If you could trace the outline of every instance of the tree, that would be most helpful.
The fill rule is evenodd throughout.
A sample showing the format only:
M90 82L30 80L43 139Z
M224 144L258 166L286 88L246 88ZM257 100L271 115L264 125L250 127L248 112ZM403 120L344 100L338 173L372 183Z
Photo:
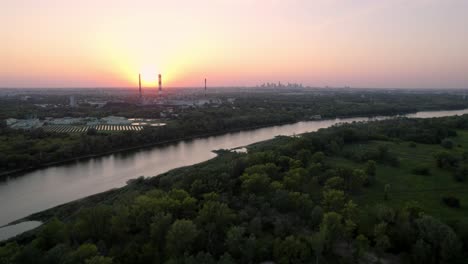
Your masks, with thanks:
M249 167L245 169L245 173L250 174L256 174L254 173L260 174L264 174L271 178L272 179L279 180L279 167L278 167L273 163L268 163L264 164L259 164Z
M96 129L94 128L88 128L87 133L88 136L94 136L98 134Z
M368 185L369 185L374 183L376 174L377 164L374 160L368 160L365 166L365 169L364 169L367 176L367 181L364 183Z
M183 219L184 220L176 220L171 226L166 236L166 244L167 250L170 255L175 258L182 256L186 252L190 253L194 242L199 233L199 232L196 226L191 220L187 220Z
M318 264L324 250L326 241L326 236L325 231L321 230L321 231L313 233L309 238L309 242L314 253L315 257L315 263Z
M5 119L0 119L0 129L4 129L7 128L7 123Z
M10 242L5 245L0 247L0 263L11 264L9 263L14 263L14 261L16 257L20 252L20 248L18 244L15 242Z
M344 228L344 236L346 240L348 243L348 247L349 247L354 237L354 234L357 228L357 224L353 221L349 219L346 219L344 223L343 230Z
M85 264L112 264L113 262L112 258L101 256L95 256L91 258L90 258L85 261Z
M326 248L330 248L343 231L342 219L341 215L335 212L327 212L329 213L325 213L322 222L320 226L320 232L323 232L325 236L325 242L327 246Z
M389 198L390 186L391 188L390 184L385 184L384 189L384 200L388 200Z
M80 264L86 262L84 261L98 255L98 250L96 244L86 243L81 245L76 249L76 250L71 253L68 259L69 259L70 263L76 264Z
M446 151L439 151L441 152L437 152L434 156L436 160L437 164L438 167L443 168L452 168L456 167L458 163L458 159L452 154Z
M367 176L363 170L359 169L354 169L351 174L349 179L348 186L348 191L353 192L357 192L361 189L365 182L367 182Z
M343 208L345 201L345 196L343 191L336 190L332 189L328 190L323 191L323 199L322 203L325 210L328 211L339 211Z
M365 166L365 173L369 176L375 176L376 174L377 163L373 160L368 160Z
M430 245L423 240L422 239L418 239L418 241L413 245L412 252L412 256L414 263L426 263L430 264L431 263L435 263L433 254L432 254Z
M430 175L431 173L430 174L430 170L429 168L425 166L419 166L421 165L417 166L412 169L412 173L418 175Z
M313 229L317 228L320 224L322 220L323 216L324 213L322 208L319 206L315 206L312 211L310 215L310 225Z
M355 242L355 246L354 257L357 263L358 262L359 264L359 261L365 254L368 251L369 247L369 241L367 237L361 234L360 234L356 237Z
M299 239L293 236L288 236L283 240L279 240L275 241L274 246L274 252L273 254L278 263L282 263L286 264L293 263L304 263L310 258L310 254L306 244Z
M65 242L68 238L68 233L66 225L58 219L54 217L40 230L38 237L37 244L38 242L38 247L44 250L47 250L58 244Z
M460 166L459 166L455 172L454 173L454 177L456 181L460 182L464 182L468 176L468 165L464 164Z
M418 237L426 243L431 246L431 254L434 256L436 263L455 263L459 258L461 254L461 244L457 236L453 230L448 226L433 217L425 215L415 221L418 232Z
M243 243L245 239L244 237L245 233L245 229L244 227L236 226L232 226L227 232L225 243L227 247L230 254L235 257L240 258L242 254L243 248Z
M220 202L214 201L206 201L201 209L198 213L196 220L197 223L201 225L215 225L219 230L223 230L227 228L232 221L234 220L235 216L234 212L225 204Z
M413 223L414 221L415 220L421 216L423 212L423 210L421 206L418 202L414 201L410 201L406 202L403 208L403 212L404 216L408 219L409 222Z
M198 213L196 220L195 218L196 223L204 229L203 236L206 240L208 252L212 252L221 249L222 243L224 239L223 237L224 233L229 226L235 218L235 214L226 204L215 201L208 201L203 204L203 206Z
M454 196L449 195L447 196L442 197L442 201L448 206L454 208L460 208L461 206L459 198L458 198Z
M157 213L153 218L153 222L150 226L151 238L156 244L163 244L168 230L169 230L173 221L173 218L171 214L163 213Z
M306 149L302 149L297 152L296 159L300 160L302 163L303 164L306 166L308 165L312 157L312 154L310 150Z
M379 256L381 257L385 252L391 246L389 236L388 238L387 231L387 225L385 222L381 222L375 226L374 231L375 243L375 247Z
M454 145L453 141L447 138L443 139L441 142L441 146L447 149L452 149Z
M295 169L290 169L285 175L283 180L284 186L291 190L296 190L300 189L301 186L303 186L307 173L307 171L303 168L293 168Z
M344 206L342 213L344 217L345 218L354 221L356 224L359 220L358 218L359 214L359 210L357 204L356 204L351 200L349 200Z
M107 237L110 233L110 222L112 215L112 209L108 206L100 205L97 206L80 210L77 221L76 221L73 229L73 233L79 238L83 241L90 239L97 241L101 240Z
M231 256L229 253L224 253L220 258L218 262L218 264L235 264L236 262Z
M325 154L322 152L317 152L312 155L311 160L314 163L323 163L323 162L325 159Z
M267 192L269 190L270 182L270 178L264 174L257 174L259 173L250 174L244 173L241 177L242 184L242 188L245 192L249 193L253 193L260 194Z
M333 176L335 177L332 177L327 180L326 181L324 187L326 189L330 189L343 190L344 186L344 182L343 178L337 176Z
M71 250L67 244L65 244L61 243L56 245L45 253L44 258L44 262L48 264L60 264L68 262L66 261L71 251ZM1 260L0 263L2 263Z

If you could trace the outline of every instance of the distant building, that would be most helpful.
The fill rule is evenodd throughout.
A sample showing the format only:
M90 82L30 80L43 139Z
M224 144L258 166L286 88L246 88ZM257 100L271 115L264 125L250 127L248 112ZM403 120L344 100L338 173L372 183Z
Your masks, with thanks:
M16 119L10 118L6 120L8 126L15 129L29 129L38 128L42 126L44 124L40 120L36 118L30 119Z
M77 105L76 100L74 96L70 96L70 107L77 107Z
M95 107L100 108L104 107L107 103L107 101L87 101L85 102L91 106Z

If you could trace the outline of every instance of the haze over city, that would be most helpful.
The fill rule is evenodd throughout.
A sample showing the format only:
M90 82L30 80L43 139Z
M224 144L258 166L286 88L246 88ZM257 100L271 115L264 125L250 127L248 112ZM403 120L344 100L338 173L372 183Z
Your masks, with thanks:
M367 0L345 1L334 0L254 1L241 0L161 1L92 1L15 0L3 2L0 14L2 43L0 47L0 87L14 88L57 87L137 87L138 73L142 73L144 86L155 86L158 72L164 76L164 85L171 87L201 87L206 76L211 86L253 86L266 82L295 82L310 86L341 86L380 88L467 88L468 47L468 1L452 0Z

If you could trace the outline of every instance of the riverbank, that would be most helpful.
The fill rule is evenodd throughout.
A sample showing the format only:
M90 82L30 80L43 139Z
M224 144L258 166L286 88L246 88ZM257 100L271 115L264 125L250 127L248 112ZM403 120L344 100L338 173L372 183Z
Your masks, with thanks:
M102 157L108 155L130 151L131 151L176 143L182 141L193 140L195 139L216 136L228 133L233 133L269 127L285 125L291 124L299 122L331 120L345 118L370 118L380 116L383 114L372 114L374 115L363 116L343 115L332 117L326 117L322 119L298 119L287 122L280 122L244 127L200 134L192 136L172 139L163 141L144 144L130 147L120 148L99 153L85 155L69 159L42 164L35 166L7 171L0 173L0 181L8 178L9 177L20 177L22 174L33 171L59 165L63 165L79 161ZM396 111L389 116L396 116L416 113L419 111L404 112L406 111ZM451 109L447 110L442 109L433 111L443 111L464 110L462 109Z
M214 152L218 155L212 159L193 165L176 168L161 174L151 176L144 178L140 177L129 181L128 184L122 187L112 189L99 193L88 196L47 209L16 220L0 227L1 228L17 225L22 223L35 222L47 223L51 219L56 217L64 221L71 219L76 216L80 209L94 206L98 204L103 204L110 205L123 197L127 197L150 190L159 185L160 181L167 177L172 178L176 176L198 168L209 166L210 164L225 163L239 153L219 150ZM0 242L0 247L13 239L22 243L29 242L34 236L39 225L32 228L18 234Z
M18 169L4 172L0 173L0 180L4 179L5 177L19 175L28 172L53 166L64 165L70 163L89 159L96 158L117 153L148 148L170 144L176 143L182 141L187 141L202 138L221 135L229 133L233 133L275 126L278 126L296 123L302 121L293 121L289 122L285 122L265 124L265 125L252 126L241 128L208 133L201 134L193 136L179 138L135 146L123 148L121 148L100 153L81 156L74 158L60 161L52 162L32 167Z
M153 186L152 182L167 178L163 176L177 168L200 164L213 159L214 155L211 151L219 149L230 149L241 146L245 146L271 139L279 135L292 135L315 131L342 123L369 121L368 117L363 118L355 118L302 122L286 125L234 133L212 138L198 139L192 141L120 156L110 156L102 159L83 162L66 166L58 166L13 179L6 185L0 187L0 191L4 197L0 203L0 208L4 213L2 219L3 224L16 223L26 219L35 219L40 220L47 219L53 215L49 209L60 210L65 217L71 214L82 206L83 199L91 198L89 205L98 202L107 201L108 195L112 196L112 190L136 190L135 185L144 188ZM418 112L419 117L432 117L438 115L448 116L466 114L468 110L461 111ZM140 175L151 176L160 175L149 180L141 180ZM124 182L130 182L131 188L126 186Z

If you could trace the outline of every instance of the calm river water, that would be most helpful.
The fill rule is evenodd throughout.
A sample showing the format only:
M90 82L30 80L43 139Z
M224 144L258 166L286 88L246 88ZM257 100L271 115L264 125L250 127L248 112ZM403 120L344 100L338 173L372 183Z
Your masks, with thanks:
M154 176L175 168L202 162L215 157L213 150L222 149L229 149L269 139L279 135L290 135L314 131L344 122L365 121L388 118L387 116L377 118L351 118L301 122L285 125L269 127L202 138L180 142L164 146L158 146L141 150L115 154L32 171L18 177L13 177L0 182L0 227L12 221L49 208L110 189L124 186L127 180L141 176ZM420 112L407 115L408 117L423 118L459 115L468 113L468 109L463 110L451 111Z

